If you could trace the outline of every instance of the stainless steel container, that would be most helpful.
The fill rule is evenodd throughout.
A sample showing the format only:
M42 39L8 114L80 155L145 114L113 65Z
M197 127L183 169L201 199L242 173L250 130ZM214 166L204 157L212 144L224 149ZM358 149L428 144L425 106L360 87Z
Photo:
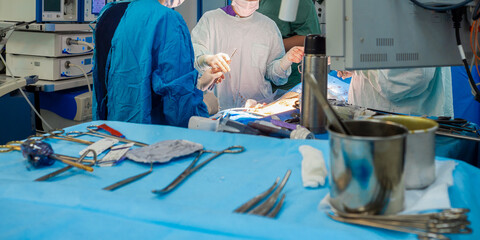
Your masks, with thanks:
M330 169L329 173L330 191L330 204L338 211L350 213L383 214L394 214L403 210L404 202L404 171L405 139L408 133L407 129L396 123L377 120L365 120L361 121L345 121L346 125L354 136L340 134L329 126L330 140Z
M407 138L406 145L405 170L405 187L408 189L422 189L428 186L434 182L436 178L435 173L435 133L438 128L438 123L433 120L419 117L388 115L386 116L376 116L375 119L390 121L404 125L409 131Z
M328 58L325 54L325 39L319 35L307 35L305 42L305 55L303 60L302 83L302 91L301 106L300 110L301 114L301 125L305 127L315 134L324 133L326 129L326 117L320 105L314 95L311 89L313 87L306 81L304 81L305 74L312 73L315 77L317 81L317 85L325 96L327 96L328 68Z

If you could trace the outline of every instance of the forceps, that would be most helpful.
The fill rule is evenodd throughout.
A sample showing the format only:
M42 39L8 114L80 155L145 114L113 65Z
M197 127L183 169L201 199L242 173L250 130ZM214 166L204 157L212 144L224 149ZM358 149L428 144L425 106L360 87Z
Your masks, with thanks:
M138 146L144 147L149 145L141 142L140 142L119 137L99 132L99 129L97 125L92 125L87 127L87 131L83 132L79 131L72 131L65 134L68 137L76 137L84 135L88 135L97 137L102 138L110 138L118 140L119 142L128 143L133 143Z
M89 145L93 144L94 142L89 141L75 138L63 135L65 132L65 130L52 130L54 131L47 132L43 134L31 135L33 136L28 137L28 140L37 140L42 141L48 138L73 142L78 143Z
M199 151L198 155L186 169L171 183L166 187L162 189L158 190L152 190L153 193L160 194L165 194L169 192L175 188L181 183L186 180L186 178L201 168L214 159L221 155L225 153L231 153L233 154L242 152L246 149L242 146L232 146L220 151L215 151L203 150ZM197 165L196 164L204 153L213 153L216 154L206 160Z

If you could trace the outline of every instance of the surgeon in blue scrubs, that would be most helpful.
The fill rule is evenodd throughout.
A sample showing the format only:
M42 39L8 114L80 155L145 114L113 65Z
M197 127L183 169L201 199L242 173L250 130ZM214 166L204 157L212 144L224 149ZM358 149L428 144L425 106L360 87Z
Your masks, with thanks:
M222 73L214 73L210 70L206 72L198 79L198 73L194 68L194 54L189 31L181 15L170 8L180 5L183 0L137 0L129 3L113 35L105 66L104 79L94 79L93 115L95 120L105 119L110 120L152 124L162 124L186 127L191 116L206 116L218 110L218 100L212 95L204 97L203 90L222 76ZM93 77L98 76L97 71L103 71L103 67L97 67ZM100 16L99 23L109 21ZM102 34L96 31L96 39ZM104 90L101 94L101 84Z

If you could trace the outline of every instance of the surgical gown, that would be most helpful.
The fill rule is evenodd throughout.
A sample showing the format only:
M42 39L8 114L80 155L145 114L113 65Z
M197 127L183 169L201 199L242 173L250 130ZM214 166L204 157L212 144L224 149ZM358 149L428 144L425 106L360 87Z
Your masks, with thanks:
M285 84L292 69L283 70L280 65L280 60L285 54L283 43L280 32L274 22L267 17L257 12L245 18L231 16L219 8L205 13L192 31L192 40L196 59L205 54L215 54L221 52L231 55L237 49L236 53L231 59L231 71L225 74L225 79L220 83L216 85L215 93L219 100L220 109L243 107L248 98L267 103L273 101L273 95L270 81L277 85ZM201 73L205 70L195 62L195 66Z
M105 83L108 92L102 101L107 101L107 120L125 121L140 123L165 124L186 127L191 116L208 116L207 108L203 101L203 93L196 88L198 73L194 68L194 54L188 29L180 14L162 5L156 0L138 0L130 3L117 28L113 37L107 62ZM94 117L99 104L94 102Z
M386 111L415 115L444 116L453 116L453 107L452 86L451 73L450 68L423 68L380 70L374 70L356 71L353 76L350 87L348 99L349 103L360 106Z

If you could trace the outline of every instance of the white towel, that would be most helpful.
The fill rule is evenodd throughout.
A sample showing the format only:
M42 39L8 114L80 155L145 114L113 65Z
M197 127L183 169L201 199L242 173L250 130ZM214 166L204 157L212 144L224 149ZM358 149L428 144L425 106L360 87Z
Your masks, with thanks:
M419 213L424 211L442 209L447 209L452 208L448 192L448 188L453 185L453 171L458 163L454 161L436 161L436 180L428 187L422 190L407 190L405 193L404 211L398 214L404 214ZM318 207L320 211L330 210L331 208L329 202L330 196L328 193L321 201Z
M306 187L314 188L325 185L325 179L327 175L327 171L325 163L323 156L323 153L319 150L307 145L303 145L298 148L303 157L302 164L302 168L301 170L302 174L303 186Z

